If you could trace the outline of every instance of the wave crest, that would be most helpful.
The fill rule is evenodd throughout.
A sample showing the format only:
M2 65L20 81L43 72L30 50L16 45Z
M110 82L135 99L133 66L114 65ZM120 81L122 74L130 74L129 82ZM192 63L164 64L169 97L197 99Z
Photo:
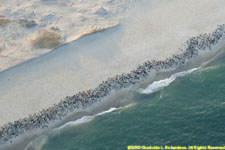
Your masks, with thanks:
M119 110L130 107L136 104L134 103L132 103L125 106L116 108L114 107L113 107L105 111L104 111L92 116L84 116L81 118L74 121L71 121L63 125L58 128L56 128L56 130L60 130L67 127L75 126L85 123L92 121L96 116L106 115L105 114L118 110Z
M63 125L56 129L60 129L59 130L64 128L66 127L75 126L88 122L92 120L97 116L104 115L104 114L112 112L118 109L118 108L113 107L108 110L104 111L92 116L84 116L81 118L74 121L71 121Z
M146 94L150 94L159 90L171 84L177 77L181 77L191 73L201 68L194 68L186 71L180 72L174 74L170 77L162 80L156 81L155 81L151 84L146 87L148 88L142 89L142 88L138 90L139 93Z

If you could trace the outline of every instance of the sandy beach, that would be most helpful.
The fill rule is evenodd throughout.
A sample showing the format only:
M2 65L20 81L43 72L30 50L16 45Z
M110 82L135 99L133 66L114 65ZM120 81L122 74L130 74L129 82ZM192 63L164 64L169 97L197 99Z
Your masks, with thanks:
M43 109L47 109L66 97L88 89L94 89L103 81L116 75L129 72L140 64L148 60L164 60L175 54L179 54L183 53L184 44L189 38L197 36L202 33L210 33L225 22L225 16L224 9L225 1L219 0L212 1L210 0L201 1L191 0L174 0L170 1L161 1L141 2L134 6L135 9L131 9L128 14L126 19L122 20L118 25L107 29L103 31L91 34L61 46L45 54L0 72L0 126L28 116ZM224 41L220 41L214 48L213 52L202 54L198 58L192 59L196 61L186 67L188 68L199 65L209 60L223 50L224 46Z
M8 68L44 54L61 45L70 42L90 33L113 26L119 23L122 18L124 18L126 10L137 0L115 0L111 1L107 0L96 0L98 1L80 0L76 1L72 0L68 0L64 1L58 0L13 0L9 1L1 1L0 10L0 31L2 36L0 38L0 71L6 70ZM50 33L46 41L52 44L41 43L35 42L42 38L42 33ZM52 35L56 35L59 38L52 39Z

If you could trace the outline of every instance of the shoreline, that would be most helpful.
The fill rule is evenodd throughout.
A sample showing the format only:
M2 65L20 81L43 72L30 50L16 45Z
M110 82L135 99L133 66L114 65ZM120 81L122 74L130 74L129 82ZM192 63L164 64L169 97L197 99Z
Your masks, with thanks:
M222 43L225 36L225 25L223 24L210 34L200 34L199 36L191 38L185 43L185 48L183 53L171 56L165 60L158 61L152 60L153 61L148 61L140 65L135 69L128 73L116 76L102 82L99 86L94 89L90 89L86 91L80 92L72 96L67 96L64 100L57 104L47 109L43 109L41 112L33 114L28 117L6 124L0 128L0 145L5 146L9 146L11 140L18 138L22 135L27 134L30 132L37 132L38 129L42 129L46 130L52 128L50 124L57 124L57 122L60 122L60 118L66 118L74 111L78 109L84 110L91 107L94 104L99 104L102 100L108 96L113 95L112 91L116 92L127 89L144 83L146 79L150 78L150 75L159 73L172 72L190 67L194 64L200 65L206 61L203 60L209 59L216 55L215 53L219 51L224 47ZM154 76L151 76L153 81Z

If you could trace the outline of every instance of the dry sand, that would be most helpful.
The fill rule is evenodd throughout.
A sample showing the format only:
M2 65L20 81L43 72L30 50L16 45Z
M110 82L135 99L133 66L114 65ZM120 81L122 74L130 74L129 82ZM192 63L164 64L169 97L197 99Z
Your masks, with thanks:
M53 31L62 37L59 44L64 44L79 38L83 35L99 29L104 29L116 25L124 16L126 11L134 2L139 0L66 0L11 0L7 1L1 0L0 9L0 72L18 64L39 56L52 50L52 46L48 46L40 47L32 44L32 39L35 39L38 31L43 30ZM58 46L58 44L54 44L55 46Z
M101 81L118 74L130 71L139 64L147 60L156 59L164 59L175 53L181 53L179 49L186 40L191 37L203 33L211 32L219 25L225 23L225 0L177 0L163 1L158 1L144 2L130 12L127 19L122 22L120 26L82 38L79 40L63 46L47 54L2 72L0 72L0 126L9 121L13 121L48 107L56 103L61 99L68 95L72 95L80 91L96 87Z

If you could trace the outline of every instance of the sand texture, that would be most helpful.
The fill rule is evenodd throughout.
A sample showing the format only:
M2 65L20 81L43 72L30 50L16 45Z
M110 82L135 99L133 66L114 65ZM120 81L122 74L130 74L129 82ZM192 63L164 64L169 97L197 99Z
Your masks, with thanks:
M102 81L115 75L130 71L138 65L147 60L162 60L176 53L181 53L182 44L191 37L199 35L201 33L207 33L213 31L219 25L225 23L225 15L224 11L225 1L219 0L207 0L203 1L189 0L174 0L170 1L156 1L141 3L134 9L128 13L128 18L121 22L120 25L110 29L84 37L78 40L62 46L49 53L11 68L0 73L0 126L9 121L17 120L39 111L44 108L47 108L58 102L66 96L91 88L95 88Z

